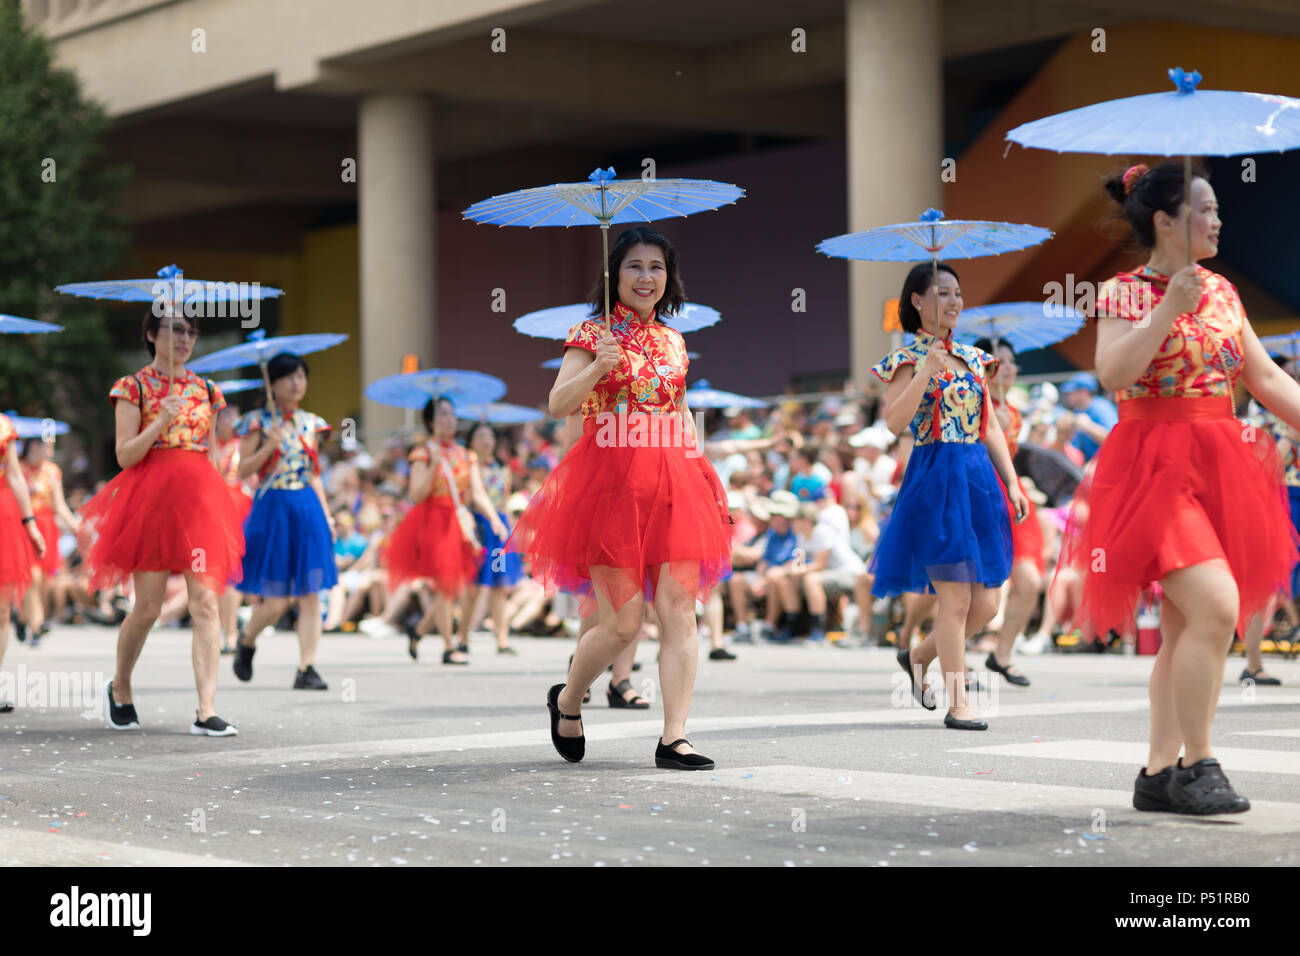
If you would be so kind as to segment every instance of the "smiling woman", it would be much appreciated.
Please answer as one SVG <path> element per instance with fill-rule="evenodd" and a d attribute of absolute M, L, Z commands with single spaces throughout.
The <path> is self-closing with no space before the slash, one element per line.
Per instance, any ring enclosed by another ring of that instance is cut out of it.
<path fill-rule="evenodd" d="M 608 331 L 602 319 L 603 275 L 591 292 L 592 318 L 571 328 L 550 400 L 551 415 L 560 419 L 581 412 L 584 432 L 529 504 L 506 545 L 531 560 L 533 577 L 549 590 L 563 588 L 588 595 L 584 615 L 596 607 L 597 623 L 581 637 L 566 684 L 552 687 L 547 697 L 553 744 L 565 759 L 577 763 L 586 751 L 578 718 L 586 690 L 639 634 L 647 601 L 652 601 L 661 625 L 660 675 L 665 711 L 664 732 L 656 748 L 656 765 L 681 769 L 705 769 L 714 762 L 694 752 L 684 737 L 697 660 L 695 598 L 707 600 L 711 587 L 730 573 L 730 520 L 725 493 L 712 465 L 699 452 L 684 390 L 689 361 L 681 334 L 663 323 L 659 315 L 676 313 L 686 302 L 676 252 L 670 240 L 646 226 L 624 231 L 609 255 L 608 272 L 618 285 Z M 645 430 L 662 437 L 667 424 L 669 441 L 642 442 Z"/>
<path fill-rule="evenodd" d="M 140 727 L 133 703 L 131 673 L 160 609 L 169 574 L 184 574 L 194 628 L 192 657 L 199 704 L 191 734 L 228 737 L 237 729 L 216 715 L 214 701 L 220 649 L 217 596 L 240 577 L 244 540 L 236 507 L 215 466 L 211 432 L 225 401 L 219 387 L 184 368 L 198 335 L 197 318 L 147 314 L 143 324 L 143 336 L 153 360 L 135 374 L 118 379 L 108 395 L 115 407 L 117 459 L 123 470 L 82 508 L 82 547 L 93 590 L 132 581 L 136 600 L 119 633 L 116 676 L 105 688 L 109 727 L 123 731 Z"/>

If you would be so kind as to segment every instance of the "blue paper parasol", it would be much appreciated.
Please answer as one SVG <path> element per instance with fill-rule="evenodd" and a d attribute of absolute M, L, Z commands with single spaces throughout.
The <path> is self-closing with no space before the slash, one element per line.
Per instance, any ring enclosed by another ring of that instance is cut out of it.
<path fill-rule="evenodd" d="M 1083 326 L 1086 316 L 1066 306 L 1051 306 L 1041 302 L 1014 302 L 996 304 L 964 310 L 960 313 L 954 333 L 955 337 L 971 343 L 981 338 L 1006 342 L 1019 353 L 1046 347 L 1070 337 Z"/>
<path fill-rule="evenodd" d="M 214 379 L 214 384 L 219 387 L 222 393 L 226 395 L 248 391 L 264 387 L 264 382 L 260 379 L 232 379 L 218 381 Z"/>
<path fill-rule="evenodd" d="M 52 436 L 66 434 L 71 429 L 67 423 L 49 418 L 40 418 L 19 416 L 13 410 L 5 413 L 13 425 L 18 437 L 23 439 L 40 438 L 47 440 Z"/>
<path fill-rule="evenodd" d="M 1018 251 L 1041 243 L 1052 236 L 1051 230 L 1036 226 L 974 220 L 944 220 L 941 210 L 927 209 L 916 222 L 899 223 L 843 235 L 821 241 L 816 248 L 825 255 L 857 260 L 907 262 L 917 262 L 932 259 L 966 259 Z"/>
<path fill-rule="evenodd" d="M 546 416 L 539 409 L 509 403 L 491 402 L 482 404 L 458 406 L 456 410 L 457 417 L 464 420 L 494 424 L 514 425 L 540 420 Z"/>
<path fill-rule="evenodd" d="M 0 314 L 0 334 L 37 334 L 57 332 L 63 331 L 63 327 L 55 324 Z"/>
<path fill-rule="evenodd" d="M 1261 338 L 1260 342 L 1271 355 L 1288 358 L 1294 361 L 1300 358 L 1300 330 L 1289 333 L 1280 334 Z"/>
<path fill-rule="evenodd" d="M 593 170 L 586 183 L 566 183 L 521 190 L 488 198 L 475 203 L 465 210 L 464 217 L 477 222 L 502 226 L 523 226 L 531 228 L 545 226 L 600 225 L 602 237 L 605 295 L 604 312 L 607 329 L 609 321 L 608 229 L 612 223 L 648 222 L 675 216 L 683 217 L 732 203 L 744 195 L 744 190 L 733 185 L 710 180 L 660 179 L 615 180 L 614 168 Z"/>
<path fill-rule="evenodd" d="M 1063 152 L 1172 156 L 1184 156 L 1185 201 L 1190 202 L 1191 156 L 1226 156 L 1264 152 L 1280 152 L 1300 147 L 1300 99 L 1272 94 L 1215 90 L 1197 91 L 1202 74 L 1175 67 L 1166 71 L 1177 90 L 1112 100 L 1053 115 L 1017 127 L 1007 133 L 1007 140 L 1024 146 Z M 1187 217 L 1187 254 L 1191 263 L 1191 216 Z"/>
<path fill-rule="evenodd" d="M 517 319 L 513 324 L 516 331 L 529 336 L 560 340 L 565 339 L 572 328 L 589 317 L 590 307 L 584 303 L 575 305 L 555 307 L 529 313 Z M 721 314 L 711 307 L 688 302 L 676 316 L 660 316 L 664 323 L 682 333 L 692 332 L 715 324 L 721 320 Z"/>
<path fill-rule="evenodd" d="M 79 297 L 110 300 L 161 303 L 167 315 L 177 313 L 177 303 L 181 303 L 179 311 L 183 318 L 191 305 L 199 303 L 212 303 L 223 304 L 277 297 L 282 294 L 282 290 L 253 283 L 231 282 L 218 282 L 185 278 L 183 270 L 173 264 L 160 269 L 155 278 L 98 281 L 66 284 L 55 287 L 55 291 Z M 169 369 L 168 392 L 175 369 Z"/>
<path fill-rule="evenodd" d="M 934 267 L 937 283 L 937 264 L 942 252 L 944 259 L 967 259 L 1017 251 L 1040 244 L 1052 236 L 1052 231 L 1037 226 L 978 220 L 944 220 L 942 210 L 928 208 L 917 221 L 889 225 L 827 239 L 818 244 L 817 249 L 828 256 L 871 261 L 918 262 L 929 259 Z M 935 306 L 935 323 L 938 330 L 938 299 L 936 295 Z"/>
<path fill-rule="evenodd" d="M 449 397 L 456 407 L 494 402 L 506 393 L 506 383 L 500 379 L 480 372 L 450 369 L 429 369 L 410 373 L 402 373 L 377 380 L 366 387 L 364 393 L 367 398 L 386 405 L 402 408 L 423 409 L 430 399 L 436 396 Z"/>
<path fill-rule="evenodd" d="M 768 403 L 761 400 L 713 388 L 708 380 L 700 379 L 685 392 L 687 404 L 693 408 L 767 407 Z"/>
<path fill-rule="evenodd" d="M 348 336 L 344 334 L 307 334 L 266 338 L 264 330 L 259 329 L 249 335 L 246 342 L 212 353 L 190 363 L 190 369 L 198 373 L 208 373 L 262 365 L 272 357 L 282 352 L 287 352 L 296 355 L 305 355 L 331 348 L 347 340 Z"/>
<path fill-rule="evenodd" d="M 1300 147 L 1300 99 L 1263 93 L 1196 89 L 1202 78 L 1198 72 L 1172 68 L 1168 72 L 1176 90 L 1128 97 L 1090 105 L 1023 124 L 1006 133 L 1006 139 L 1024 146 L 1063 152 L 1174 156 L 1208 155 L 1225 156 L 1287 150 Z"/>

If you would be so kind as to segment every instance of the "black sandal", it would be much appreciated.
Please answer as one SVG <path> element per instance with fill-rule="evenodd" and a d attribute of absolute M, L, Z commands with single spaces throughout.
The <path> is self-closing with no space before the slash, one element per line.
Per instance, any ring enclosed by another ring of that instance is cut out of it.
<path fill-rule="evenodd" d="M 1026 687 L 1031 685 L 1029 679 L 1015 669 L 1013 663 L 1003 667 L 997 663 L 995 654 L 991 652 L 985 662 L 987 669 L 1000 674 L 1012 685 Z"/>
<path fill-rule="evenodd" d="M 611 683 L 607 692 L 608 705 L 612 708 L 641 709 L 650 709 L 650 703 L 642 698 L 635 690 L 627 678 L 615 684 Z M 629 701 L 625 695 L 628 691 L 632 691 L 634 697 Z"/>
<path fill-rule="evenodd" d="M 547 694 L 547 707 L 550 714 L 550 730 L 552 742 L 556 750 L 566 761 L 574 763 L 580 762 L 585 755 L 585 733 L 577 737 L 564 737 L 558 734 L 559 719 L 582 720 L 581 715 L 568 715 L 560 712 L 558 706 L 558 696 L 566 684 L 558 684 L 551 687 Z"/>
<path fill-rule="evenodd" d="M 685 743 L 689 745 L 689 741 L 684 738 L 679 739 L 668 745 L 663 744 L 661 737 L 657 743 L 655 758 L 656 766 L 662 768 L 686 770 L 710 770 L 715 768 L 715 762 L 711 759 L 697 753 L 685 754 L 679 753 L 674 749 L 677 745 Z"/>

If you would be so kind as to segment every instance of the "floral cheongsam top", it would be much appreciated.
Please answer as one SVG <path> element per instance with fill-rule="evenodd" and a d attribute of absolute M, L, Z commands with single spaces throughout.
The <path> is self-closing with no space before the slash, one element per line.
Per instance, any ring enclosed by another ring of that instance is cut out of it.
<path fill-rule="evenodd" d="M 1283 463 L 1285 483 L 1288 488 L 1300 488 L 1300 436 L 1284 422 L 1268 409 L 1260 407 L 1258 414 L 1252 418 L 1256 427 L 1270 435 L 1276 444 L 1285 439 L 1289 444 Z"/>
<path fill-rule="evenodd" d="M 477 454 L 453 441 L 447 442 L 438 441 L 443 461 L 455 480 L 457 492 L 461 504 L 468 505 L 471 469 L 477 462 Z M 444 468 L 440 465 L 434 472 L 430 498 L 451 498 L 451 493 Z M 422 444 L 413 449 L 408 456 L 408 461 L 429 463 L 429 455 L 426 446 Z"/>
<path fill-rule="evenodd" d="M 1181 314 L 1171 326 L 1168 335 L 1145 372 L 1134 385 L 1117 393 L 1118 400 L 1147 397 L 1229 397 L 1243 366 L 1243 332 L 1247 317 L 1234 285 L 1221 276 L 1198 265 L 1197 271 L 1203 283 L 1203 295 L 1195 312 Z M 1170 277 L 1144 266 L 1108 279 L 1098 290 L 1095 316 L 1122 318 L 1136 323 L 1162 300 Z"/>
<path fill-rule="evenodd" d="M 328 437 L 331 427 L 323 418 L 300 408 L 292 413 L 292 433 L 284 438 L 278 450 L 268 459 L 259 472 L 259 494 L 266 489 L 297 490 L 308 486 L 311 477 L 320 473 L 318 454 L 320 442 Z M 283 409 L 277 408 L 273 417 L 271 409 L 263 407 L 247 413 L 238 420 L 234 428 L 236 435 L 245 436 L 256 431 L 264 435 L 280 424 L 287 424 L 289 420 Z"/>
<path fill-rule="evenodd" d="M 505 495 L 507 468 L 498 461 L 494 460 L 485 464 L 480 463 L 480 472 L 487 495 L 496 511 L 505 512 Z"/>
<path fill-rule="evenodd" d="M 142 408 L 140 429 L 144 430 L 158 417 L 162 400 L 169 395 L 168 382 L 172 382 L 170 394 L 180 396 L 184 402 L 181 411 L 154 443 L 152 449 L 172 449 L 207 452 L 210 430 L 217 414 L 227 404 L 218 386 L 186 369 L 173 380 L 151 365 L 147 365 L 133 376 L 124 376 L 114 383 L 109 396 L 111 401 L 123 400 Z"/>
<path fill-rule="evenodd" d="M 672 413 L 679 411 L 684 395 L 688 361 L 683 337 L 677 330 L 659 323 L 654 314 L 646 321 L 619 301 L 613 308 L 610 331 L 623 350 L 620 361 L 598 381 L 582 404 L 584 423 L 602 413 Z M 589 319 L 571 328 L 563 348 L 577 347 L 595 353 L 604 325 L 602 319 Z"/>
<path fill-rule="evenodd" d="M 935 442 L 978 443 L 983 439 L 987 426 L 986 390 L 985 381 L 995 375 L 998 367 L 998 360 L 983 350 L 958 342 L 949 341 L 947 346 L 951 354 L 965 363 L 967 370 L 959 373 L 949 370 L 934 378 L 927 389 L 909 426 L 918 446 Z M 921 366 L 935 337 L 922 329 L 917 332 L 912 343 L 890 353 L 871 370 L 886 383 L 891 381 L 899 368 L 905 365 Z"/>
<path fill-rule="evenodd" d="M 0 476 L 4 475 L 7 464 L 7 457 L 10 444 L 17 436 L 16 429 L 11 420 L 5 414 L 0 414 Z"/>
<path fill-rule="evenodd" d="M 62 473 L 60 467 L 52 461 L 46 460 L 34 469 L 23 463 L 22 469 L 28 488 L 33 510 L 53 510 L 55 501 L 55 490 L 62 484 Z"/>

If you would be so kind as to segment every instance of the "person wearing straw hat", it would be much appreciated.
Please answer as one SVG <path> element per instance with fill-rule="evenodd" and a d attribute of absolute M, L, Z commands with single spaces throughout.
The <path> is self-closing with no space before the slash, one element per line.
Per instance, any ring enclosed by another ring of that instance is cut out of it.
<path fill-rule="evenodd" d="M 1018 483 L 1002 430 L 991 410 L 989 380 L 997 374 L 998 360 L 986 352 L 951 340 L 963 303 L 958 277 L 950 265 L 925 262 L 910 270 L 899 298 L 900 322 L 916 341 L 889 354 L 871 370 L 886 383 L 885 423 L 895 435 L 909 428 L 916 438 L 901 488 L 868 570 L 875 575 L 872 593 L 880 598 L 912 591 L 939 595 L 935 629 L 915 650 L 899 650 L 898 661 L 911 680 L 914 695 L 927 710 L 936 706 L 924 683 L 925 670 L 937 655 L 943 671 L 948 705 L 943 724 L 952 730 L 987 730 L 987 723 L 976 716 L 966 697 L 963 654 L 965 640 L 979 631 L 997 612 L 999 590 L 1012 568 L 1012 545 L 1005 488 L 1016 521 L 1024 520 L 1029 506 Z"/>
<path fill-rule="evenodd" d="M 559 754 L 574 763 L 586 754 L 580 709 L 585 692 L 641 630 L 646 601 L 653 601 L 660 624 L 660 676 L 665 722 L 655 750 L 656 766 L 687 770 L 711 769 L 715 762 L 694 751 L 684 733 L 695 681 L 698 641 L 694 601 L 706 598 L 729 568 L 729 518 L 725 492 L 711 464 L 700 452 L 684 389 L 689 361 L 681 334 L 662 322 L 661 314 L 675 314 L 685 303 L 676 250 L 668 239 L 646 226 L 622 232 L 607 258 L 614 314 L 601 319 L 605 290 L 603 272 L 592 292 L 593 318 L 573 327 L 565 341 L 563 361 L 550 395 L 549 411 L 557 420 L 582 410 L 584 432 L 530 502 L 506 545 L 531 560 L 534 577 L 550 590 L 561 588 L 584 593 L 597 607 L 598 624 L 580 639 L 567 683 L 552 686 L 547 695 L 552 742 Z"/>
<path fill-rule="evenodd" d="M 1271 361 L 1250 325 L 1234 285 L 1195 262 L 1217 255 L 1221 222 L 1214 192 L 1205 175 L 1193 175 L 1189 190 L 1182 164 L 1167 163 L 1154 167 L 1134 166 L 1107 181 L 1106 189 L 1149 258 L 1144 264 L 1108 280 L 1097 290 L 1097 378 L 1119 398 L 1119 420 L 1098 453 L 1091 492 L 1076 495 L 1074 509 L 1089 509 L 1076 548 L 1088 570 L 1076 619 L 1089 619 L 1099 634 L 1132 622 L 1141 590 L 1156 581 L 1162 589 L 1161 628 L 1163 639 L 1150 676 L 1150 739 L 1148 760 L 1135 779 L 1133 803 L 1138 810 L 1200 814 L 1246 812 L 1250 802 L 1235 792 L 1213 754 L 1210 733 L 1234 627 L 1243 630 L 1278 590 L 1288 588 L 1300 541 L 1288 515 L 1280 459 L 1269 435 L 1237 420 L 1234 391 L 1240 379 L 1259 402 L 1292 428 L 1300 428 L 1300 386 Z"/>
<path fill-rule="evenodd" d="M 251 511 L 244 522 L 246 546 L 240 592 L 261 597 L 237 643 L 233 668 L 236 678 L 247 683 L 252 677 L 257 638 L 296 602 L 300 661 L 292 689 L 324 690 L 329 689 L 314 667 L 322 626 L 320 594 L 333 588 L 338 580 L 333 547 L 335 531 L 320 475 L 319 449 L 332 430 L 324 419 L 300 407 L 308 388 L 309 367 L 304 357 L 281 351 L 267 362 L 267 377 L 273 401 L 242 416 L 234 429 L 240 437 L 238 475 L 242 480 L 257 474 L 258 486 Z"/>
<path fill-rule="evenodd" d="M 143 321 L 142 338 L 153 360 L 138 372 L 118 379 L 108 394 L 115 407 L 117 461 L 124 469 L 82 508 L 82 549 L 92 591 L 133 581 L 136 601 L 119 631 L 115 677 L 105 684 L 106 721 L 113 730 L 131 730 L 141 726 L 134 705 L 132 674 L 150 631 L 161 610 L 170 573 L 184 576 L 193 628 L 192 660 L 199 703 L 191 735 L 233 736 L 238 730 L 215 713 L 215 696 L 220 654 L 219 594 L 241 577 L 244 539 L 236 508 L 216 468 L 213 423 L 226 402 L 218 386 L 185 368 L 199 334 L 198 316 L 162 315 L 151 309 Z"/>
<path fill-rule="evenodd" d="M 27 485 L 24 480 L 17 449 L 17 432 L 9 417 L 0 413 L 0 474 L 4 480 L 0 487 L 0 664 L 8 643 L 11 604 L 21 598 L 31 579 L 33 565 L 55 544 L 44 540 L 38 527 Z M 13 711 L 13 702 L 0 699 L 0 714 Z"/>

